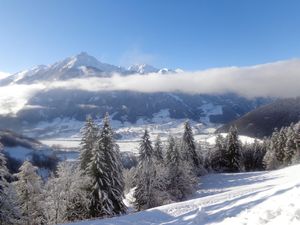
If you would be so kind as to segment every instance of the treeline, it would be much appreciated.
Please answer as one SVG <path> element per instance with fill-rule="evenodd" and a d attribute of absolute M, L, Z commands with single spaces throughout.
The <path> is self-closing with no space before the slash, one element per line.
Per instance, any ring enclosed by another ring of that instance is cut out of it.
<path fill-rule="evenodd" d="M 280 168 L 294 164 L 300 163 L 300 121 L 296 124 L 291 124 L 290 126 L 281 128 L 280 130 L 276 129 L 275 130 L 270 138 L 266 140 L 267 151 L 264 158 L 265 168 L 271 170 Z"/>
<path fill-rule="evenodd" d="M 271 137 L 262 141 L 256 140 L 251 144 L 243 144 L 239 139 L 237 128 L 232 127 L 227 136 L 217 135 L 215 145 L 207 148 L 194 140 L 192 129 L 189 123 L 185 123 L 182 137 L 178 138 L 171 135 L 163 145 L 159 135 L 152 144 L 149 132 L 145 130 L 139 144 L 139 153 L 137 165 L 129 170 L 123 168 L 119 148 L 114 139 L 115 135 L 109 123 L 109 116 L 106 115 L 100 128 L 89 116 L 81 131 L 82 136 L 79 161 L 73 162 L 64 161 L 58 164 L 56 171 L 47 181 L 43 181 L 37 173 L 37 167 L 33 166 L 31 162 L 25 161 L 19 169 L 19 173 L 10 174 L 6 165 L 6 160 L 1 148 L 0 155 L 0 225 L 21 224 L 29 225 L 48 224 L 55 224 L 78 220 L 93 218 L 106 218 L 126 213 L 127 208 L 124 202 L 124 192 L 131 190 L 134 194 L 134 207 L 138 210 L 143 210 L 165 204 L 184 200 L 194 193 L 201 175 L 212 172 L 229 172 L 250 171 L 281 168 L 300 161 L 300 123 L 275 131 Z"/>
<path fill-rule="evenodd" d="M 299 163 L 300 159 L 300 121 L 296 124 L 291 124 L 290 126 L 281 128 L 279 132 L 277 128 L 275 130 L 270 138 L 265 138 L 261 141 L 257 140 L 250 144 L 246 143 L 244 144 L 239 140 L 237 128 L 231 127 L 228 134 L 225 139 L 221 134 L 217 135 L 215 146 L 209 149 L 205 155 L 204 153 L 205 168 L 210 172 L 233 172 L 267 170 L 277 169 L 294 164 Z"/>

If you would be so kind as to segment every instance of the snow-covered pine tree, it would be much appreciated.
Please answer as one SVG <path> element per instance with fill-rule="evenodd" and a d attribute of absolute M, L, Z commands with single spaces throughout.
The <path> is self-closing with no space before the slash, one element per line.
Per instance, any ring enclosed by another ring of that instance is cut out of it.
<path fill-rule="evenodd" d="M 188 196 L 192 194 L 195 189 L 195 185 L 197 180 L 194 174 L 191 170 L 191 167 L 189 163 L 183 160 L 179 146 L 179 144 L 175 141 L 174 137 L 170 136 L 168 142 L 166 157 L 166 162 L 168 174 L 168 187 L 167 189 L 173 201 L 186 199 Z"/>
<path fill-rule="evenodd" d="M 193 134 L 192 129 L 189 122 L 187 120 L 184 124 L 184 131 L 182 139 L 182 153 L 183 159 L 190 163 L 192 167 L 196 168 L 196 169 L 200 168 L 200 159 L 196 151 L 196 147 Z"/>
<path fill-rule="evenodd" d="M 227 166 L 226 171 L 231 172 L 238 172 L 240 168 L 239 162 L 240 160 L 240 144 L 239 142 L 237 128 L 233 126 L 231 128 L 230 126 L 229 132 L 226 139 L 227 141 L 226 146 L 227 144 L 226 154 L 226 158 Z"/>
<path fill-rule="evenodd" d="M 80 145 L 81 146 L 80 151 L 80 164 L 81 168 L 84 172 L 85 174 L 87 171 L 87 166 L 91 160 L 92 156 L 92 150 L 97 140 L 97 137 L 99 130 L 98 126 L 95 123 L 91 116 L 88 116 L 85 123 L 84 127 L 81 129 L 81 133 L 82 137 Z"/>
<path fill-rule="evenodd" d="M 277 169 L 279 168 L 281 164 L 280 163 L 277 159 L 275 152 L 276 152 L 277 145 L 277 141 L 279 133 L 277 128 L 276 127 L 270 139 L 265 140 L 266 149 L 266 153 L 263 160 L 264 161 L 265 169 L 268 170 L 272 170 Z"/>
<path fill-rule="evenodd" d="M 264 169 L 264 165 L 263 160 L 266 153 L 266 145 L 264 140 L 262 143 L 255 139 L 253 145 L 252 143 L 252 147 L 254 150 L 254 154 L 255 164 L 254 169 L 257 170 L 262 170 Z"/>
<path fill-rule="evenodd" d="M 89 218 L 90 200 L 87 189 L 88 189 L 90 181 L 87 175 L 82 174 L 82 172 L 77 164 L 72 163 L 64 161 L 58 165 L 57 169 L 56 176 L 52 176 L 47 182 L 45 186 L 45 191 L 44 195 L 45 203 L 43 204 L 44 214 L 46 218 L 46 224 L 55 224 L 64 223 L 69 221 L 80 220 L 84 219 Z"/>
<path fill-rule="evenodd" d="M 157 161 L 161 163 L 163 163 L 164 159 L 163 154 L 163 148 L 161 140 L 159 135 L 158 135 L 155 141 L 154 146 L 154 156 L 155 156 Z"/>
<path fill-rule="evenodd" d="M 294 129 L 294 124 L 291 124 L 286 130 L 286 140 L 284 148 L 284 163 L 287 167 L 288 166 L 292 164 L 292 160 L 294 156 L 295 155 L 297 150 L 296 139 L 296 133 Z"/>
<path fill-rule="evenodd" d="M 299 122 L 294 125 L 295 136 L 296 150 L 296 151 L 294 156 L 292 160 L 292 162 L 293 164 L 298 163 L 300 162 L 300 122 Z"/>
<path fill-rule="evenodd" d="M 135 184 L 136 184 L 134 196 L 135 200 L 135 205 L 138 210 L 142 210 L 158 206 L 164 204 L 168 198 L 166 195 L 166 179 L 165 170 L 161 166 L 161 164 L 155 164 L 156 160 L 154 155 L 154 151 L 152 145 L 149 134 L 146 129 L 140 143 L 139 150 L 139 160 L 135 176 Z"/>
<path fill-rule="evenodd" d="M 295 135 L 297 150 L 300 151 L 300 122 L 299 122 L 294 125 Z"/>
<path fill-rule="evenodd" d="M 285 154 L 286 136 L 286 128 L 281 128 L 277 137 L 275 140 L 271 140 L 274 141 L 275 153 L 275 155 L 280 164 L 282 165 L 284 164 Z"/>
<path fill-rule="evenodd" d="M 109 121 L 109 116 L 107 113 L 103 121 L 103 126 L 100 132 L 98 142 L 94 147 L 92 153 L 92 157 L 91 161 L 88 166 L 88 173 L 91 179 L 92 184 L 91 189 L 92 202 L 91 203 L 91 213 L 90 211 L 92 217 L 104 217 L 116 215 L 124 213 L 126 211 L 126 207 L 123 202 L 123 198 L 124 184 L 122 172 L 122 165 L 120 159 L 120 154 L 116 147 L 116 144 L 113 138 L 113 132 L 110 126 Z"/>
<path fill-rule="evenodd" d="M 29 161 L 25 161 L 22 165 L 19 170 L 20 172 L 16 174 L 18 181 L 15 181 L 14 184 L 16 188 L 16 192 L 19 200 L 22 214 L 23 218 L 23 224 L 30 225 L 36 225 L 43 224 L 45 219 L 43 214 L 42 205 L 42 189 L 41 187 L 42 183 L 41 179 L 37 174 L 37 167 L 33 166 Z"/>
<path fill-rule="evenodd" d="M 17 200 L 15 194 L 14 189 L 12 185 L 8 183 L 7 178 L 11 176 L 6 166 L 6 159 L 3 153 L 3 147 L 1 143 L 0 144 L 0 225 L 12 225 L 21 224 L 20 218 L 21 218 L 20 212 L 18 207 Z"/>
<path fill-rule="evenodd" d="M 136 186 L 134 195 L 136 208 L 139 210 L 147 209 L 156 206 L 152 205 L 152 201 L 151 197 L 153 196 L 152 183 L 151 183 L 155 175 L 154 160 L 154 153 L 149 133 L 146 129 L 139 146 L 139 160 L 138 165 L 136 171 L 135 180 Z"/>
<path fill-rule="evenodd" d="M 242 145 L 241 150 L 241 163 L 244 167 L 245 171 L 250 171 L 263 170 L 264 168 L 263 159 L 266 151 L 264 145 L 259 142 L 256 138 L 252 144 L 246 144 Z"/>
<path fill-rule="evenodd" d="M 210 164 L 211 168 L 215 171 L 221 172 L 225 170 L 227 165 L 226 158 L 226 145 L 225 138 L 220 134 L 219 133 L 216 137 L 215 145 L 210 155 Z"/>

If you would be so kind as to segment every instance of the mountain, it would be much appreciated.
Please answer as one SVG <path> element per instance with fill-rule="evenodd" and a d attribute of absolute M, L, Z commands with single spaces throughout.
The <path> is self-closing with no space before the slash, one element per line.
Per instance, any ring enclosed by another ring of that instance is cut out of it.
<path fill-rule="evenodd" d="M 159 73 L 165 74 L 166 73 L 177 72 L 166 68 L 159 69 L 147 64 L 138 64 L 131 66 L 127 69 L 98 61 L 96 58 L 90 55 L 85 52 L 82 52 L 77 55 L 73 56 L 57 62 L 51 65 L 39 65 L 27 70 L 24 70 L 9 76 L 4 77 L 0 82 L 0 86 L 3 86 L 11 84 L 30 84 L 39 82 L 44 81 L 55 81 L 72 79 L 76 78 L 97 77 L 109 77 L 115 74 L 126 75 L 138 73 L 138 74 Z"/>
<path fill-rule="evenodd" d="M 279 128 L 290 125 L 293 122 L 298 122 L 300 119 L 300 98 L 279 99 L 271 103 L 253 110 L 241 117 L 219 128 L 216 132 L 227 132 L 230 126 L 235 125 L 238 129 L 240 134 L 249 136 L 262 138 L 262 137 L 271 135 L 275 128 Z"/>
<path fill-rule="evenodd" d="M 0 81 L 0 85 L 4 86 L 10 84 L 30 84 L 35 83 L 41 81 L 47 81 L 66 80 L 74 78 L 95 77 L 106 77 L 110 76 L 114 73 L 129 73 L 124 68 L 112 65 L 98 61 L 95 57 L 91 56 L 84 52 L 83 52 L 75 56 L 69 57 L 63 60 L 48 66 L 44 65 L 40 65 L 27 70 L 22 71 L 12 75 Z"/>
<path fill-rule="evenodd" d="M 160 71 L 160 70 L 150 65 L 146 64 L 137 64 L 130 66 L 128 69 L 128 71 L 132 71 L 132 73 L 146 74 L 151 73 L 156 73 Z"/>
<path fill-rule="evenodd" d="M 166 117 L 174 119 L 190 119 L 207 125 L 216 124 L 223 124 L 229 122 L 262 105 L 270 102 L 270 99 L 263 98 L 249 99 L 232 94 L 215 95 L 195 94 L 194 95 L 176 92 L 172 93 L 145 93 L 130 91 L 99 91 L 81 90 L 74 88 L 68 88 L 57 87 L 49 89 L 46 88 L 41 91 L 33 91 L 29 90 L 27 94 L 22 95 L 16 98 L 13 90 L 12 96 L 7 96 L 0 101 L 2 107 L 15 107 L 17 110 L 10 110 L 2 111 L 0 115 L 0 123 L 1 127 L 24 133 L 33 137 L 42 136 L 57 136 L 69 134 L 73 134 L 82 124 L 88 114 L 101 117 L 103 116 L 105 112 L 109 112 L 113 120 L 116 120 L 124 124 L 129 123 L 133 124 L 139 121 L 147 122 L 153 118 L 156 114 L 164 113 Z M 24 84 L 22 88 L 35 84 L 43 84 L 44 86 L 54 81 L 63 81 L 67 82 L 71 79 L 77 78 L 100 77 L 109 77 L 116 73 L 125 76 L 136 73 L 147 76 L 148 73 L 158 73 L 162 74 L 169 73 L 180 72 L 179 68 L 174 71 L 166 68 L 158 69 L 152 66 L 145 64 L 132 66 L 127 69 L 98 61 L 95 57 L 91 56 L 86 53 L 81 53 L 65 59 L 48 66 L 42 65 L 12 75 L 0 81 L 1 87 L 10 87 L 14 84 Z M 56 126 L 60 124 L 60 129 Z M 15 101 L 11 100 L 15 97 Z M 6 112 L 14 112 L 9 114 Z"/>

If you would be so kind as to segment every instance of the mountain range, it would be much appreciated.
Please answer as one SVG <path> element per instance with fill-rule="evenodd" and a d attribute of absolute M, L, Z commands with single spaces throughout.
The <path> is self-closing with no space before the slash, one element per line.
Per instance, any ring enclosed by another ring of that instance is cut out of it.
<path fill-rule="evenodd" d="M 230 93 L 224 94 L 188 94 L 179 92 L 167 93 L 145 93 L 130 91 L 96 91 L 57 87 L 40 91 L 24 100 L 25 103 L 14 113 L 2 113 L 0 116 L 0 123 L 2 127 L 27 134 L 32 133 L 28 131 L 35 130 L 34 137 L 46 134 L 51 137 L 54 127 L 50 132 L 49 125 L 54 121 L 70 121 L 69 126 L 73 127 L 72 123 L 77 122 L 83 122 L 88 114 L 102 117 L 105 112 L 109 112 L 113 120 L 117 120 L 123 123 L 135 123 L 140 119 L 147 121 L 162 110 L 167 111 L 168 117 L 176 119 L 190 119 L 207 124 L 224 124 L 238 118 L 243 115 L 260 106 L 273 101 L 272 99 L 264 98 L 256 98 L 250 99 Z M 135 65 L 126 68 L 112 65 L 98 61 L 95 57 L 89 55 L 83 52 L 75 56 L 70 57 L 50 65 L 41 65 L 11 75 L 5 78 L 0 80 L 0 88 L 11 87 L 15 85 L 27 85 L 38 84 L 42 82 L 66 81 L 76 78 L 103 77 L 103 78 L 110 77 L 116 74 L 123 76 L 127 76 L 133 74 L 139 74 L 145 76 L 150 73 L 156 73 L 163 74 L 180 72 L 179 68 L 175 70 L 165 68 L 159 69 L 147 64 Z M 8 107 L 13 103 L 1 104 Z"/>

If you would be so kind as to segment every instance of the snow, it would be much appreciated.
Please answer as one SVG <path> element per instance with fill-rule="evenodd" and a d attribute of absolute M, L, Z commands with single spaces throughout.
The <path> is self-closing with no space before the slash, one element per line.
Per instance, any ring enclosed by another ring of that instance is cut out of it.
<path fill-rule="evenodd" d="M 215 105 L 211 103 L 207 103 L 198 108 L 201 109 L 203 114 L 205 115 L 204 117 L 200 117 L 200 121 L 206 124 L 210 124 L 211 123 L 210 118 L 210 116 L 215 115 L 222 115 L 223 113 L 222 106 L 220 105 Z"/>
<path fill-rule="evenodd" d="M 140 118 L 137 122 L 133 124 L 128 122 L 123 123 L 117 120 L 111 120 L 111 125 L 118 136 L 117 143 L 120 147 L 120 151 L 129 151 L 137 153 L 140 139 L 145 128 L 147 128 L 150 133 L 153 142 L 159 134 L 163 143 L 167 141 L 169 134 L 171 134 L 177 137 L 181 137 L 184 129 L 183 126 L 186 119 L 174 119 L 170 118 L 169 109 L 163 109 L 153 114 L 153 118 L 151 119 Z M 85 122 L 75 120 L 72 118 L 57 118 L 51 122 L 39 122 L 38 127 L 25 134 L 29 136 L 35 136 L 40 135 L 40 141 L 44 144 L 66 151 L 71 150 L 75 150 L 79 148 L 80 141 L 81 137 L 79 132 Z M 218 126 L 210 123 L 209 125 L 193 121 L 190 122 L 193 129 L 194 137 L 197 142 L 205 143 L 211 145 L 215 145 L 216 134 L 214 134 Z M 255 139 L 247 136 L 239 136 L 242 143 L 253 143 Z M 218 106 L 210 106 L 205 107 L 211 110 L 210 113 L 218 113 Z M 228 134 L 225 133 L 221 133 L 224 137 Z M 101 124 L 100 120 L 96 123 Z"/>
<path fill-rule="evenodd" d="M 140 74 L 155 73 L 159 71 L 160 70 L 150 65 L 146 64 L 136 64 L 131 66 L 128 68 L 128 72 L 129 71 L 135 72 Z"/>
<path fill-rule="evenodd" d="M 267 171 L 261 172 L 212 174 L 201 177 L 198 191 L 190 200 L 158 207 L 144 211 L 109 219 L 84 221 L 71 224 L 74 225 L 106 225 L 110 224 L 127 225 L 151 225 L 168 224 L 181 225 L 188 224 L 209 225 L 207 224 L 216 225 L 218 224 L 227 225 L 293 225 L 300 224 L 300 180 L 298 174 L 300 168 L 300 164 L 276 171 Z"/>
<path fill-rule="evenodd" d="M 252 144 L 255 140 L 255 138 L 250 137 L 242 135 L 239 135 L 239 140 L 244 144 L 249 143 L 247 144 Z M 208 144 L 213 145 L 215 144 L 216 136 L 217 135 L 212 135 L 214 136 L 211 136 L 205 140 Z M 227 133 L 221 133 L 222 136 L 225 137 L 227 136 Z M 256 140 L 260 141 L 259 139 Z"/>

